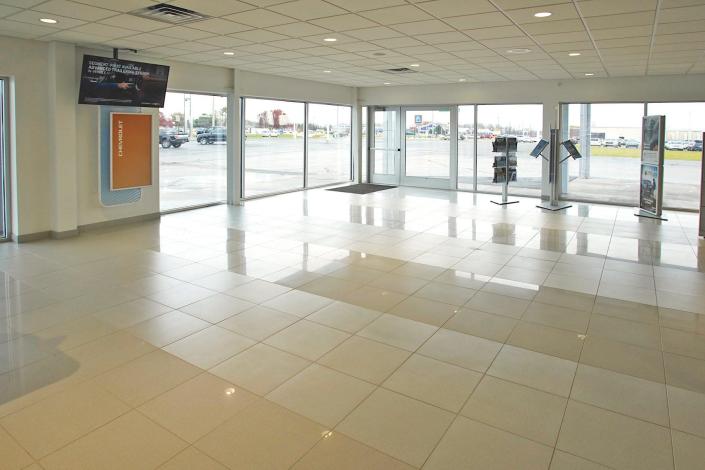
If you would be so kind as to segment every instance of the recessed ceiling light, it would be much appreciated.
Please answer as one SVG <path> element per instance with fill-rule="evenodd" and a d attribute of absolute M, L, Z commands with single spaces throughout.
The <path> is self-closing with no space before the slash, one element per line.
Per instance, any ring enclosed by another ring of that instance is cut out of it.
<path fill-rule="evenodd" d="M 228 52 L 224 52 L 223 54 L 228 56 L 232 56 L 236 54 L 235 53 L 230 51 L 226 51 Z"/>
<path fill-rule="evenodd" d="M 534 16 L 538 18 L 543 18 L 551 16 L 553 14 L 550 12 L 539 12 L 534 14 Z"/>
<path fill-rule="evenodd" d="M 40 21 L 44 23 L 53 24 L 59 23 L 58 22 L 58 21 L 54 19 L 48 18 L 41 18 Z"/>
<path fill-rule="evenodd" d="M 593 76 L 594 76 L 594 73 L 585 73 L 584 75 L 588 77 Z"/>
<path fill-rule="evenodd" d="M 466 82 L 467 80 L 466 78 L 462 78 L 457 81 L 461 82 Z"/>
<path fill-rule="evenodd" d="M 509 54 L 526 54 L 531 52 L 531 50 L 526 48 L 518 48 L 514 49 L 510 49 L 506 51 Z"/>
<path fill-rule="evenodd" d="M 386 86 L 391 85 L 391 83 L 389 82 L 384 82 L 385 87 Z"/>
<path fill-rule="evenodd" d="M 578 52 L 574 52 L 567 54 L 572 57 L 580 56 L 582 54 Z"/>
<path fill-rule="evenodd" d="M 324 38 L 324 41 L 327 42 L 336 42 L 337 40 L 337 38 Z"/>
<path fill-rule="evenodd" d="M 411 64 L 408 66 L 413 67 L 418 67 L 421 65 L 419 64 L 418 64 L 414 63 L 416 64 Z"/>
<path fill-rule="evenodd" d="M 331 70 L 325 70 L 322 72 L 327 73 L 331 73 Z"/>

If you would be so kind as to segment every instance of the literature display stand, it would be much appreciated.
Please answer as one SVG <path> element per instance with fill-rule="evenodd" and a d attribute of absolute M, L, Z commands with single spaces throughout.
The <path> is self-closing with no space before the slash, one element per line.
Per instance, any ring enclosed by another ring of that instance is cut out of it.
<path fill-rule="evenodd" d="M 662 216 L 664 164 L 665 136 L 665 116 L 643 116 L 642 133 L 639 206 L 634 215 L 640 217 L 662 220 L 668 220 Z"/>
<path fill-rule="evenodd" d="M 502 197 L 501 201 L 492 200 L 491 202 L 498 205 L 505 205 L 518 203 L 518 200 L 508 201 L 508 186 L 510 181 L 516 181 L 516 176 L 517 158 L 516 154 L 517 148 L 517 141 L 516 137 L 496 137 L 493 143 L 493 153 L 495 153 L 493 166 L 494 172 L 493 183 L 502 183 Z"/>
<path fill-rule="evenodd" d="M 568 158 L 578 159 L 582 157 L 570 139 L 560 143 L 559 134 L 558 129 L 551 129 L 551 138 L 550 142 L 542 139 L 530 155 L 536 158 L 540 156 L 549 163 L 550 198 L 547 204 L 540 204 L 535 207 L 556 212 L 573 206 L 569 204 L 563 204 L 559 201 L 558 192 L 557 176 L 561 166 Z M 561 144 L 568 152 L 568 156 L 561 158 L 560 151 Z M 549 158 L 542 154 L 546 147 L 550 147 Z"/>

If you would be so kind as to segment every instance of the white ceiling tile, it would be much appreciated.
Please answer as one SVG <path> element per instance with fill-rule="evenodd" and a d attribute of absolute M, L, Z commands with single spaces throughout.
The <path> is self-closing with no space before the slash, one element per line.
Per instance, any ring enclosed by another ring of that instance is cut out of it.
<path fill-rule="evenodd" d="M 657 0 L 621 0 L 617 1 L 613 0 L 583 0 L 578 2 L 578 6 L 583 16 L 588 17 L 610 15 L 616 15 L 644 11 L 656 11 Z"/>
<path fill-rule="evenodd" d="M 458 29 L 476 29 L 499 26 L 505 26 L 512 25 L 511 21 L 503 14 L 495 12 L 482 14 L 461 16 L 446 19 L 447 22 Z"/>
<path fill-rule="evenodd" d="M 393 38 L 371 41 L 375 44 L 381 47 L 386 48 L 397 48 L 404 47 L 419 46 L 423 45 L 423 43 L 413 38 L 406 36 L 403 37 Z"/>
<path fill-rule="evenodd" d="M 617 28 L 601 29 L 591 30 L 591 34 L 595 40 L 601 40 L 641 36 L 651 36 L 653 27 L 650 25 L 644 25 L 642 26 L 637 26 Z"/>
<path fill-rule="evenodd" d="M 21 9 L 15 7 L 3 5 L 0 5 L 0 18 L 2 18 L 9 15 L 17 13 L 21 11 Z"/>
<path fill-rule="evenodd" d="M 411 35 L 436 33 L 453 31 L 452 27 L 441 21 L 433 19 L 435 20 L 428 20 L 397 24 L 393 25 L 392 28 L 405 34 Z"/>
<path fill-rule="evenodd" d="M 608 28 L 615 28 L 644 25 L 653 25 L 656 12 L 648 11 L 644 12 L 616 15 L 608 15 L 585 18 L 586 24 L 590 30 Z"/>
<path fill-rule="evenodd" d="M 114 10 L 122 12 L 127 12 L 153 5 L 157 2 L 150 0 L 118 0 L 120 1 L 112 0 L 80 0 L 84 3 L 89 3 L 93 6 L 103 8 Z M 29 0 L 17 0 L 20 2 L 30 3 Z M 42 3 L 32 0 L 32 3 Z"/>
<path fill-rule="evenodd" d="M 136 32 L 124 28 L 120 28 L 94 23 L 88 23 L 71 29 L 72 31 L 108 38 L 116 38 L 130 36 Z"/>
<path fill-rule="evenodd" d="M 88 21 L 95 21 L 116 15 L 117 11 L 99 8 L 66 0 L 51 0 L 47 2 L 33 7 L 34 10 L 46 13 L 67 16 L 81 20 Z"/>
<path fill-rule="evenodd" d="M 300 37 L 326 33 L 327 29 L 305 22 L 297 22 L 276 26 L 277 27 L 267 28 L 271 31 L 281 34 L 293 37 Z"/>
<path fill-rule="evenodd" d="M 156 34 L 183 40 L 202 40 L 213 36 L 213 34 L 205 31 L 197 30 L 183 26 L 172 26 L 153 32 Z"/>
<path fill-rule="evenodd" d="M 252 42 L 267 42 L 287 39 L 285 35 L 278 34 L 268 30 L 262 29 L 252 29 L 254 30 L 245 31 L 229 35 L 232 37 Z"/>
<path fill-rule="evenodd" d="M 160 46 L 164 46 L 173 43 L 175 39 L 150 33 L 140 33 L 142 34 L 130 35 L 129 38 L 131 41 L 135 41 L 138 43 L 142 43 L 139 49 L 146 47 L 146 45 Z"/>
<path fill-rule="evenodd" d="M 372 40 L 403 36 L 403 34 L 390 28 L 379 26 L 381 27 L 368 28 L 357 30 L 346 31 L 346 34 L 362 40 Z"/>
<path fill-rule="evenodd" d="M 225 48 L 230 48 L 251 43 L 242 39 L 235 38 L 228 36 L 212 36 L 214 37 L 200 39 L 197 41 L 205 44 L 212 45 Z"/>
<path fill-rule="evenodd" d="M 287 15 L 300 20 L 308 20 L 330 16 L 345 14 L 346 11 L 329 3 L 319 0 L 298 0 L 268 7 L 272 10 L 282 14 Z"/>
<path fill-rule="evenodd" d="M 656 31 L 656 34 L 671 34 L 675 33 L 688 32 L 705 31 L 705 21 L 687 21 L 689 22 L 667 23 L 658 23 Z"/>
<path fill-rule="evenodd" d="M 428 34 L 421 35 L 415 36 L 420 40 L 426 43 L 431 44 L 440 44 L 454 42 L 459 42 L 468 39 L 466 35 L 456 31 L 451 32 Z"/>
<path fill-rule="evenodd" d="M 551 44 L 571 42 L 579 42 L 590 41 L 590 38 L 586 32 L 583 29 L 582 31 L 547 34 L 533 35 L 533 38 L 541 44 Z"/>
<path fill-rule="evenodd" d="M 296 50 L 300 49 L 305 48 L 315 47 L 316 45 L 308 41 L 300 39 L 291 39 L 287 38 L 282 40 L 273 41 L 266 43 L 268 44 L 281 49 L 290 50 Z"/>
<path fill-rule="evenodd" d="M 0 0 L 0 4 L 10 6 L 21 8 L 30 8 L 35 5 L 38 5 L 46 0 Z"/>
<path fill-rule="evenodd" d="M 330 3 L 346 9 L 347 10 L 357 12 L 367 10 L 377 9 L 385 7 L 403 5 L 407 4 L 405 0 L 326 0 Z"/>
<path fill-rule="evenodd" d="M 281 50 L 281 49 L 274 47 L 270 45 L 262 44 L 251 44 L 249 45 L 239 46 L 237 50 L 255 54 L 262 54 L 276 52 Z"/>
<path fill-rule="evenodd" d="M 169 27 L 169 24 L 127 14 L 121 14 L 98 21 L 99 23 L 107 25 L 145 32 L 151 32 Z"/>
<path fill-rule="evenodd" d="M 550 5 L 510 10 L 507 10 L 506 13 L 511 19 L 520 24 L 527 24 L 576 19 L 580 17 L 573 3 L 565 3 L 567 4 Z M 544 11 L 552 13 L 549 18 L 540 18 L 534 17 L 535 13 L 544 12 Z"/>
<path fill-rule="evenodd" d="M 430 15 L 426 13 L 422 10 L 412 5 L 407 5 L 403 6 L 391 7 L 361 12 L 360 14 L 365 17 L 380 24 L 389 25 L 432 19 Z"/>
<path fill-rule="evenodd" d="M 678 8 L 666 9 L 661 10 L 659 16 L 659 23 L 667 23 L 705 19 L 705 4 L 696 6 Z"/>
<path fill-rule="evenodd" d="M 524 34 L 521 30 L 515 26 L 498 26 L 498 27 L 467 30 L 464 31 L 465 34 L 476 40 L 511 37 L 515 37 Z"/>
<path fill-rule="evenodd" d="M 190 23 L 188 26 L 195 29 L 220 34 L 230 34 L 252 29 L 250 26 L 244 25 L 223 19 L 219 18 L 211 18 L 211 19 Z"/>
<path fill-rule="evenodd" d="M 343 15 L 339 15 L 325 18 L 311 20 L 311 23 L 324 28 L 334 31 L 345 31 L 373 27 L 377 25 L 373 22 L 356 14 L 347 14 Z"/>
<path fill-rule="evenodd" d="M 415 4 L 432 15 L 442 18 L 481 13 L 493 12 L 497 10 L 488 0 L 474 0 L 470 1 L 464 0 L 436 0 L 432 1 L 424 1 Z"/>
<path fill-rule="evenodd" d="M 59 21 L 55 24 L 51 24 L 40 22 L 40 19 L 48 17 L 46 13 L 30 10 L 25 10 L 5 18 L 9 20 L 41 25 L 55 30 L 66 29 L 85 24 L 85 21 L 55 14 L 50 14 L 51 18 Z"/>
<path fill-rule="evenodd" d="M 297 22 L 296 20 L 288 16 L 264 9 L 255 9 L 226 16 L 225 19 L 250 26 L 254 28 L 262 28 Z"/>
<path fill-rule="evenodd" d="M 254 8 L 251 4 L 235 0 L 174 0 L 169 3 L 211 16 L 218 17 L 227 15 L 247 10 Z"/>
<path fill-rule="evenodd" d="M 571 19 L 559 21 L 548 21 L 537 23 L 522 24 L 522 27 L 526 32 L 533 35 L 536 34 L 543 34 L 578 31 L 584 30 L 583 22 L 580 19 L 576 18 L 575 19 Z"/>

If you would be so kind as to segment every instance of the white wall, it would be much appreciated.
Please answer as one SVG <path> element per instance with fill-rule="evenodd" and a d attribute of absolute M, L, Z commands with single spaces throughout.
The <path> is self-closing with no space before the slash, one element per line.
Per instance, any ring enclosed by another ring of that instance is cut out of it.
<path fill-rule="evenodd" d="M 143 190 L 143 198 L 136 204 L 104 208 L 99 201 L 98 174 L 99 156 L 98 107 L 77 104 L 80 71 L 83 54 L 110 56 L 110 52 L 84 49 L 69 44 L 41 42 L 0 36 L 0 77 L 9 77 L 11 86 L 10 107 L 12 131 L 10 136 L 11 148 L 12 227 L 13 237 L 49 232 L 70 233 L 81 226 L 151 214 L 159 213 L 158 150 L 155 138 L 154 151 L 154 185 Z M 229 95 L 234 107 L 240 95 L 355 105 L 355 89 L 348 87 L 233 70 L 229 68 L 154 59 L 128 53 L 120 53 L 123 58 L 170 65 L 169 90 L 221 94 Z M 142 112 L 151 112 L 157 115 L 157 110 L 144 108 Z M 158 132 L 158 122 L 155 118 L 155 132 Z M 239 79 L 236 93 L 235 76 Z"/>
<path fill-rule="evenodd" d="M 371 105 L 401 105 L 506 104 L 543 104 L 543 136 L 550 136 L 550 129 L 558 127 L 558 111 L 560 103 L 601 102 L 650 102 L 705 101 L 705 75 L 690 75 L 688 76 L 664 76 L 617 78 L 596 78 L 572 80 L 547 80 L 486 83 L 462 83 L 443 85 L 405 86 L 391 86 L 360 88 L 358 94 L 359 104 L 364 106 Z M 546 177 L 541 190 L 544 197 L 548 196 L 550 188 Z M 544 160 L 543 175 L 548 174 L 548 166 Z"/>
<path fill-rule="evenodd" d="M 10 164 L 14 170 L 11 175 L 12 209 L 11 222 L 13 234 L 22 233 L 31 233 L 46 230 L 51 216 L 49 204 L 50 186 L 49 151 L 48 127 L 50 119 L 47 107 L 49 89 L 48 62 L 48 48 L 46 43 L 31 41 L 0 36 L 0 76 L 9 77 L 11 82 L 10 113 L 11 125 L 13 129 L 10 136 Z"/>

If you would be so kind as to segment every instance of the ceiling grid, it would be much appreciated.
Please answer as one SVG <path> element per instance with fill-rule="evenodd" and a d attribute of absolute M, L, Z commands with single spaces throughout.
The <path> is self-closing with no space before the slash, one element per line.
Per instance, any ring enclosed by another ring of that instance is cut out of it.
<path fill-rule="evenodd" d="M 705 73 L 705 0 L 259 0 L 164 0 L 169 4 L 207 15 L 208 19 L 178 26 L 133 15 L 129 12 L 159 3 L 153 0 L 0 0 L 0 34 L 44 41 L 63 41 L 93 48 L 127 47 L 140 50 L 136 58 L 153 58 L 216 65 L 353 86 L 366 86 L 552 79 L 616 76 L 674 75 Z M 392 75 L 383 70 L 402 67 L 411 68 L 415 73 Z M 53 19 L 56 23 L 44 23 L 42 19 Z M 535 17 L 543 11 L 551 16 Z"/>

